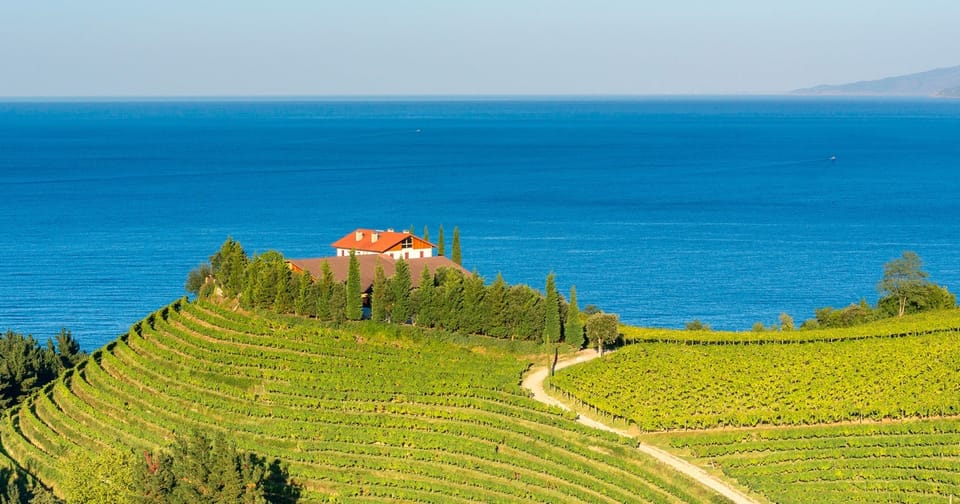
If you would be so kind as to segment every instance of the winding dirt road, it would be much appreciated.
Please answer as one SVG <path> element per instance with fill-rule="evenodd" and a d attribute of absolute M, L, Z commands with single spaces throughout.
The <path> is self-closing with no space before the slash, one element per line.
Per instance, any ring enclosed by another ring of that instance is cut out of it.
<path fill-rule="evenodd" d="M 737 504 L 757 504 L 757 502 L 731 486 L 707 473 L 698 467 L 658 448 L 639 442 L 638 449 L 722 495 Z M 545 404 L 556 406 L 566 410 L 571 409 L 545 392 L 543 383 L 548 373 L 548 367 L 534 369 L 523 378 L 522 386 L 532 392 L 534 399 Z M 591 360 L 598 356 L 595 350 L 588 349 L 578 352 L 574 358 L 558 362 L 556 369 L 559 369 Z M 580 414 L 576 420 L 587 426 L 627 437 L 631 437 L 627 432 L 609 426 Z"/>

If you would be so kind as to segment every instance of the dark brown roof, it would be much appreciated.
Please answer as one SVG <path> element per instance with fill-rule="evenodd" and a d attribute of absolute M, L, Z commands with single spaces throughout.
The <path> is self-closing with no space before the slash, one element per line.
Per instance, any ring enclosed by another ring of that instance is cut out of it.
<path fill-rule="evenodd" d="M 350 256 L 335 256 L 331 257 L 296 259 L 289 259 L 288 262 L 295 271 L 309 271 L 315 280 L 320 277 L 322 264 L 325 260 L 329 265 L 335 279 L 341 282 L 347 282 Z M 360 267 L 361 289 L 365 292 L 371 289 L 374 281 L 376 265 L 378 260 L 382 267 L 387 278 L 394 276 L 396 260 L 387 255 L 364 254 L 356 255 Z M 438 268 L 450 268 L 458 270 L 468 275 L 471 273 L 445 256 L 422 258 L 413 258 L 406 260 L 410 270 L 412 287 L 419 287 L 420 278 L 425 267 L 433 274 Z"/>

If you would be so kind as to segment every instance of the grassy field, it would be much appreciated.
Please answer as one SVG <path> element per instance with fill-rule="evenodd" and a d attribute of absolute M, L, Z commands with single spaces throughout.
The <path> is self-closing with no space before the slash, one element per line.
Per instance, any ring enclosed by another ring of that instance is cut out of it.
<path fill-rule="evenodd" d="M 635 342 L 600 360 L 562 370 L 549 380 L 555 392 L 585 410 L 635 425 L 644 432 L 641 438 L 681 453 L 702 466 L 719 468 L 727 475 L 776 502 L 946 502 L 960 494 L 960 390 L 960 334 L 956 309 L 870 324 L 858 328 L 787 333 L 720 333 L 627 329 L 627 337 Z"/>
<path fill-rule="evenodd" d="M 504 345 L 460 344 L 440 341 L 413 330 L 362 324 L 333 330 L 304 321 L 237 314 L 208 303 L 175 304 L 152 315 L 6 416 L 0 429 L 4 453 L 55 489 L 64 472 L 63 457 L 77 450 L 96 452 L 110 446 L 152 450 L 167 443 L 173 432 L 194 428 L 227 432 L 240 448 L 289 464 L 291 477 L 303 487 L 303 502 L 357 501 L 484 502 L 716 502 L 719 497 L 634 450 L 633 442 L 583 427 L 559 410 L 535 403 L 519 385 L 521 374 L 530 364 Z"/>

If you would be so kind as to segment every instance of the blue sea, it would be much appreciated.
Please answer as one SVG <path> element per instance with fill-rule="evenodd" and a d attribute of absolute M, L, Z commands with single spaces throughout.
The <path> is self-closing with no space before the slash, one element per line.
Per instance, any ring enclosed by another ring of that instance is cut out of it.
<path fill-rule="evenodd" d="M 750 98 L 303 100 L 5 102 L 0 107 L 0 328 L 46 338 L 68 327 L 89 351 L 109 342 L 146 314 L 182 295 L 186 272 L 212 255 L 229 235 L 252 253 L 275 249 L 292 258 L 331 255 L 330 243 L 358 227 L 428 229 L 433 240 L 443 224 L 449 249 L 454 226 L 461 230 L 464 265 L 491 280 L 500 271 L 508 282 L 542 287 L 547 274 L 555 271 L 561 291 L 576 285 L 581 308 L 592 303 L 634 325 L 679 327 L 696 318 L 722 329 L 747 330 L 757 320 L 771 325 L 783 311 L 800 321 L 813 316 L 814 307 L 875 300 L 883 264 L 906 250 L 918 251 L 935 282 L 960 291 L 960 101 L 766 97 Z"/>

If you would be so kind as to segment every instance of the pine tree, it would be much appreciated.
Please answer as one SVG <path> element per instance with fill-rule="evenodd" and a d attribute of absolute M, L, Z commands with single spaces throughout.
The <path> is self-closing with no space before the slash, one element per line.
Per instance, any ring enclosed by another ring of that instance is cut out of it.
<path fill-rule="evenodd" d="M 332 285 L 330 297 L 330 307 L 332 320 L 336 323 L 341 323 L 346 320 L 346 304 L 347 304 L 345 283 L 335 281 Z"/>
<path fill-rule="evenodd" d="M 458 265 L 462 265 L 459 229 L 455 227 L 453 232 L 451 260 Z"/>
<path fill-rule="evenodd" d="M 384 270 L 379 260 L 376 265 L 371 304 L 371 319 L 375 322 L 384 322 L 387 318 L 387 308 L 386 304 L 387 298 L 387 282 Z"/>
<path fill-rule="evenodd" d="M 393 308 L 391 314 L 391 320 L 396 323 L 405 323 L 410 319 L 411 315 L 410 290 L 411 286 L 411 276 L 408 264 L 402 257 L 395 262 L 395 272 L 391 282 L 393 294 Z"/>
<path fill-rule="evenodd" d="M 486 290 L 483 303 L 483 319 L 484 333 L 491 336 L 502 338 L 508 337 L 510 333 L 509 327 L 506 320 L 506 310 L 507 306 L 506 299 L 508 287 L 501 273 L 498 273 L 494 282 Z"/>
<path fill-rule="evenodd" d="M 463 303 L 461 317 L 461 331 L 470 334 L 477 334 L 482 332 L 483 324 L 483 301 L 485 290 L 484 280 L 475 270 L 473 274 L 465 277 L 463 283 Z"/>
<path fill-rule="evenodd" d="M 424 267 L 421 273 L 420 283 L 416 293 L 416 310 L 415 321 L 418 326 L 427 327 L 433 327 L 435 324 L 436 303 L 435 298 L 434 276 L 427 267 Z"/>
<path fill-rule="evenodd" d="M 321 266 L 321 272 L 317 287 L 317 306 L 316 310 L 318 319 L 328 321 L 333 320 L 333 313 L 331 307 L 331 299 L 332 291 L 335 280 L 331 269 L 328 262 L 324 261 Z"/>
<path fill-rule="evenodd" d="M 429 242 L 429 232 L 428 227 L 426 224 L 423 229 L 423 234 L 422 236 L 423 240 Z"/>
<path fill-rule="evenodd" d="M 545 306 L 545 318 L 542 336 L 545 344 L 549 345 L 559 342 L 561 334 L 560 308 L 559 297 L 555 283 L 555 275 L 551 272 L 547 277 L 546 283 Z"/>
<path fill-rule="evenodd" d="M 316 290 L 312 276 L 309 271 L 304 270 L 301 274 L 296 275 L 297 295 L 295 302 L 295 313 L 304 316 L 315 316 L 317 307 Z"/>
<path fill-rule="evenodd" d="M 438 256 L 444 256 L 445 254 L 444 236 L 444 232 L 442 224 L 438 227 L 438 241 L 437 245 L 438 249 Z"/>
<path fill-rule="evenodd" d="M 577 303 L 576 290 L 575 286 L 571 286 L 570 298 L 564 328 L 564 338 L 567 343 L 577 349 L 583 348 L 584 340 L 583 324 L 580 318 L 580 311 Z"/>
<path fill-rule="evenodd" d="M 354 250 L 350 250 L 350 255 L 348 273 L 348 277 L 346 285 L 346 318 L 349 320 L 360 320 L 362 317 L 362 299 L 359 261 Z"/>
<path fill-rule="evenodd" d="M 463 277 L 461 272 L 456 270 L 448 269 L 448 273 L 445 277 L 443 282 L 439 287 L 437 291 L 437 302 L 435 303 L 439 308 L 438 318 L 440 327 L 449 331 L 458 331 L 460 327 L 460 322 L 463 304 Z"/>

